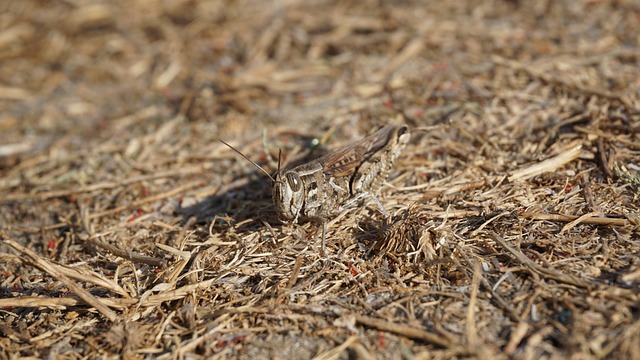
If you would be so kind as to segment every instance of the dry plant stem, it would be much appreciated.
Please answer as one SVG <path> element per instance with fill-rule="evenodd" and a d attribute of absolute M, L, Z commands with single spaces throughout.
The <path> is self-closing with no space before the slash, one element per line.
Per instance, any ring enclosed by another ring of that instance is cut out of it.
<path fill-rule="evenodd" d="M 171 353 L 166 354 L 162 356 L 158 357 L 158 359 L 185 359 L 185 354 L 194 350 L 197 346 L 211 338 L 221 329 L 225 327 L 236 318 L 227 314 L 223 314 L 218 320 L 218 325 L 207 331 L 206 333 L 199 336 L 192 340 L 186 341 L 179 346 Z"/>
<path fill-rule="evenodd" d="M 350 337 L 338 346 L 332 349 L 320 354 L 313 358 L 313 360 L 327 360 L 338 359 L 341 354 L 347 349 L 359 340 L 358 336 L 354 336 L 356 335 Z"/>
<path fill-rule="evenodd" d="M 593 196 L 593 192 L 590 183 L 584 178 L 582 179 L 581 180 L 581 184 L 583 189 L 582 194 L 591 211 L 596 211 L 600 213 L 603 213 L 595 203 Z"/>
<path fill-rule="evenodd" d="M 495 291 L 491 283 L 480 273 L 480 280 L 484 288 L 491 294 L 491 298 L 496 304 L 496 306 L 506 312 L 510 319 L 515 322 L 520 322 L 520 317 L 516 311 Z M 474 263 L 471 259 L 465 252 L 461 251 L 462 255 L 469 264 Z M 456 262 L 458 267 L 462 267 L 462 264 Z"/>
<path fill-rule="evenodd" d="M 33 227 L 25 228 L 27 227 L 8 226 L 4 226 L 0 227 L 0 230 L 13 231 L 23 233 L 27 233 L 32 234 L 55 230 L 62 228 L 70 225 L 67 223 L 59 223 L 40 227 Z"/>
<path fill-rule="evenodd" d="M 605 149 L 603 137 L 599 137 L 596 144 L 597 148 L 596 158 L 597 156 L 598 164 L 602 171 L 606 174 L 607 178 L 612 179 L 613 177 L 613 172 L 611 164 L 611 159 L 615 159 L 615 155 L 611 156 Z"/>
<path fill-rule="evenodd" d="M 0 307 L 29 307 L 40 308 L 44 307 L 54 309 L 64 309 L 69 307 L 73 307 L 81 305 L 91 305 L 81 299 L 69 297 L 59 298 L 54 298 L 30 296 L 22 296 L 24 297 L 6 298 L 0 299 Z M 118 307 L 114 304 L 110 303 L 110 299 L 100 299 L 104 304 L 110 307 Z"/>
<path fill-rule="evenodd" d="M 205 185 L 202 180 L 197 180 L 180 186 L 158 195 L 149 197 L 112 209 L 92 214 L 89 217 L 89 219 L 94 219 L 115 214 L 129 209 L 138 207 L 142 205 L 150 203 L 170 197 L 189 190 L 198 187 Z"/>
<path fill-rule="evenodd" d="M 61 272 L 49 262 L 43 259 L 33 251 L 19 244 L 15 241 L 2 234 L 5 243 L 13 248 L 17 251 L 27 256 L 27 262 L 54 277 L 66 285 L 73 292 L 89 304 L 95 308 L 112 322 L 117 320 L 117 314 L 106 306 L 102 302 Z"/>
<path fill-rule="evenodd" d="M 186 168 L 182 168 L 179 170 L 174 170 L 158 172 L 151 175 L 145 175 L 123 180 L 118 182 L 103 182 L 69 190 L 70 189 L 50 191 L 32 194 L 10 194 L 4 197 L 3 200 L 8 201 L 22 201 L 30 199 L 38 201 L 42 201 L 57 197 L 61 197 L 95 191 L 101 190 L 112 189 L 118 187 L 126 186 L 134 183 L 164 178 L 203 173 L 210 167 L 204 166 L 196 166 L 198 167 Z"/>
<path fill-rule="evenodd" d="M 553 157 L 523 169 L 518 170 L 512 173 L 512 174 L 508 179 L 509 181 L 524 180 L 534 177 L 547 172 L 552 172 L 564 165 L 578 158 L 582 153 L 582 145 L 577 145 L 564 152 Z"/>
<path fill-rule="evenodd" d="M 138 254 L 123 250 L 113 245 L 107 243 L 95 237 L 90 237 L 88 243 L 106 251 L 115 256 L 125 259 L 129 260 L 135 263 L 140 263 L 148 265 L 157 267 L 161 267 L 165 265 L 166 261 L 156 258 Z"/>
<path fill-rule="evenodd" d="M 448 348 L 454 346 L 453 341 L 446 337 L 429 332 L 424 330 L 390 321 L 361 315 L 353 314 L 356 322 L 365 326 L 392 333 L 416 340 L 423 341 L 443 347 Z M 323 318 L 327 316 L 344 316 L 348 313 L 338 313 L 328 309 L 319 310 L 314 308 L 310 309 L 305 306 L 298 306 L 295 304 L 289 304 L 289 308 L 298 310 L 301 312 L 310 312 Z M 225 309 L 225 312 L 232 313 L 269 313 L 273 311 L 272 309 L 251 307 L 250 305 L 245 307 L 237 308 L 233 309 L 229 308 Z"/>
<path fill-rule="evenodd" d="M 486 185 L 488 181 L 484 180 L 473 181 L 467 182 L 460 184 L 453 185 L 442 192 L 443 195 L 451 195 L 463 192 L 468 192 Z M 492 182 L 501 180 L 498 176 L 491 179 Z"/>
<path fill-rule="evenodd" d="M 156 306 L 168 301 L 172 301 L 183 298 L 187 296 L 197 290 L 210 288 L 214 284 L 217 279 L 211 279 L 195 284 L 191 285 L 187 285 L 176 289 L 168 291 L 164 291 L 158 294 L 150 295 L 145 298 L 140 299 L 139 306 L 144 307 Z"/>
<path fill-rule="evenodd" d="M 93 298 L 98 300 L 105 305 L 113 308 L 124 309 L 135 304 L 139 307 L 148 307 L 157 306 L 165 302 L 173 301 L 181 299 L 187 296 L 197 290 L 208 289 L 213 285 L 215 279 L 211 279 L 197 284 L 185 286 L 174 290 L 168 291 L 153 295 L 144 296 L 140 299 L 133 299 Z M 78 299 L 73 297 L 59 298 L 35 297 L 28 296 L 26 297 L 0 299 L 0 306 L 39 307 L 59 308 L 79 306 L 80 305 L 88 305 L 93 306 L 93 304 L 83 298 Z M 237 301 L 245 301 L 249 298 L 242 298 Z"/>
<path fill-rule="evenodd" d="M 579 132 L 591 135 L 595 135 L 601 138 L 609 140 L 613 142 L 619 143 L 628 147 L 632 149 L 640 149 L 640 142 L 628 140 L 620 136 L 613 135 L 604 131 L 596 130 L 579 126 L 575 126 L 575 130 Z M 616 154 L 609 154 L 607 159 L 602 159 L 607 161 L 607 166 L 610 166 L 611 157 Z"/>
<path fill-rule="evenodd" d="M 74 280 L 91 284 L 101 287 L 126 298 L 130 298 L 130 294 L 123 289 L 120 285 L 113 281 L 105 278 L 101 275 L 95 272 L 84 271 L 74 268 L 52 263 L 50 263 L 50 266 L 54 267 L 61 273 Z M 2 254 L 19 262 L 25 261 L 21 257 L 10 254 Z"/>
<path fill-rule="evenodd" d="M 594 218 L 598 216 L 599 212 L 592 212 L 585 214 L 568 223 L 561 229 L 560 234 L 562 234 L 568 231 L 572 228 L 581 223 L 584 222 L 589 219 Z"/>
<path fill-rule="evenodd" d="M 540 213 L 524 212 L 521 216 L 525 218 L 536 220 L 546 220 L 566 222 L 572 222 L 580 219 L 580 223 L 589 224 L 601 225 L 620 226 L 624 226 L 631 225 L 629 221 L 625 219 L 603 217 L 598 217 L 590 216 L 585 218 L 581 217 L 558 214 L 550 214 Z M 590 213 L 589 215 L 594 215 Z"/>
<path fill-rule="evenodd" d="M 488 280 L 481 276 L 481 280 L 485 288 L 491 293 L 492 297 L 495 301 L 497 303 L 498 307 L 505 311 L 509 317 L 513 321 L 520 321 L 520 318 L 514 309 L 498 294 L 495 291 L 491 285 Z"/>
<path fill-rule="evenodd" d="M 413 339 L 423 341 L 447 348 L 453 345 L 452 341 L 439 335 L 434 334 L 423 330 L 389 321 L 365 316 L 359 315 L 355 315 L 356 322 L 369 327 L 377 328 L 376 329 L 393 333 Z"/>
<path fill-rule="evenodd" d="M 32 296 L 25 296 L 23 297 L 10 298 L 4 299 L 0 299 L 0 306 L 31 307 L 47 307 L 53 309 L 63 309 L 68 307 L 87 306 L 92 306 L 82 299 L 77 297 L 55 298 Z M 110 308 L 121 309 L 125 309 L 136 303 L 136 299 L 99 298 L 102 303 Z"/>
<path fill-rule="evenodd" d="M 129 260 L 136 263 L 142 263 L 153 266 L 162 266 L 166 263 L 163 260 L 133 253 L 130 251 L 125 251 L 119 248 L 118 247 L 102 241 L 102 235 L 96 235 L 94 232 L 94 228 L 91 223 L 90 214 L 87 208 L 81 206 L 80 209 L 81 224 L 87 234 L 89 234 L 88 243 L 101 249 L 105 250 L 113 255 Z M 80 238 L 87 238 L 83 236 Z"/>
<path fill-rule="evenodd" d="M 135 208 L 145 204 L 165 199 L 178 194 L 204 185 L 203 181 L 200 180 L 188 183 L 161 194 L 155 196 L 149 197 L 112 209 L 88 215 L 91 220 L 111 215 L 133 208 Z M 37 233 L 43 231 L 47 231 L 59 229 L 69 225 L 66 223 L 60 223 L 37 228 L 26 228 L 10 226 L 3 226 L 1 230 L 6 230 L 29 233 Z M 244 179 L 239 183 L 244 183 L 248 180 Z"/>
<path fill-rule="evenodd" d="M 301 267 L 303 262 L 303 258 L 302 256 L 298 256 L 295 261 L 294 267 L 287 285 L 287 289 L 291 289 L 295 284 L 297 282 L 297 278 L 300 272 Z"/>
<path fill-rule="evenodd" d="M 477 303 L 478 291 L 479 286 L 481 277 L 481 269 L 480 265 L 477 261 L 474 266 L 474 271 L 472 283 L 471 290 L 470 298 L 467 310 L 467 320 L 466 324 L 467 340 L 467 346 L 471 349 L 475 348 L 478 345 L 479 341 L 477 334 L 476 322 L 474 314 Z"/>
<path fill-rule="evenodd" d="M 530 326 L 528 322 L 522 321 L 517 324 L 515 330 L 511 333 L 510 339 L 505 348 L 505 353 L 508 355 L 512 355 L 517 349 L 518 345 L 527 334 L 530 330 Z"/>
<path fill-rule="evenodd" d="M 580 279 L 572 275 L 562 273 L 558 271 L 542 267 L 531 260 L 521 252 L 510 246 L 504 239 L 494 232 L 491 232 L 491 238 L 506 250 L 515 256 L 517 260 L 527 267 L 536 274 L 550 278 L 560 282 L 576 286 L 587 289 L 590 289 L 595 285 L 591 283 Z"/>

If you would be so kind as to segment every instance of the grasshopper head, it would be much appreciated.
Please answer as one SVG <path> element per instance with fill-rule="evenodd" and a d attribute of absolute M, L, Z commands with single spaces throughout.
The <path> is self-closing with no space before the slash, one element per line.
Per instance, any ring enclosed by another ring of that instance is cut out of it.
<path fill-rule="evenodd" d="M 304 200 L 304 186 L 301 178 L 295 171 L 285 170 L 277 173 L 274 178 L 273 191 L 273 200 L 276 210 L 281 221 L 288 222 L 297 220 L 303 206 Z"/>

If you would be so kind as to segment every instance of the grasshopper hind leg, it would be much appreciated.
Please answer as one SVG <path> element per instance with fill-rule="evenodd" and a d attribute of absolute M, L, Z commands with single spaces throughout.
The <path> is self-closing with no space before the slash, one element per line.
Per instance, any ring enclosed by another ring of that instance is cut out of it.
<path fill-rule="evenodd" d="M 390 214 L 386 210 L 375 194 L 371 192 L 364 192 L 359 194 L 355 197 L 346 202 L 343 207 L 348 208 L 354 206 L 359 202 L 367 198 L 371 199 L 376 205 L 378 209 L 383 215 L 386 218 L 390 217 Z"/>
<path fill-rule="evenodd" d="M 379 200 L 377 196 L 373 193 L 370 192 L 365 195 L 367 195 L 371 198 L 378 208 L 378 210 L 382 213 L 385 218 L 389 218 L 391 216 L 390 215 L 383 206 L 381 202 Z"/>

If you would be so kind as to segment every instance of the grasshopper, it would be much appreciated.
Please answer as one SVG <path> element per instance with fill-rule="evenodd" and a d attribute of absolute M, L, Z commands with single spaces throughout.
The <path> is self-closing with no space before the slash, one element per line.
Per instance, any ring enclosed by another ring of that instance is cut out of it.
<path fill-rule="evenodd" d="M 274 205 L 279 218 L 282 222 L 289 223 L 304 220 L 323 223 L 323 246 L 327 220 L 347 208 L 351 207 L 368 198 L 374 201 L 381 213 L 388 217 L 387 213 L 375 194 L 387 177 L 394 163 L 410 139 L 408 127 L 404 125 L 388 125 L 355 143 L 351 144 L 319 158 L 290 169 L 280 169 L 280 162 L 276 173 L 273 177 L 265 170 L 232 146 L 221 140 L 226 145 L 264 172 L 272 180 L 272 196 Z"/>

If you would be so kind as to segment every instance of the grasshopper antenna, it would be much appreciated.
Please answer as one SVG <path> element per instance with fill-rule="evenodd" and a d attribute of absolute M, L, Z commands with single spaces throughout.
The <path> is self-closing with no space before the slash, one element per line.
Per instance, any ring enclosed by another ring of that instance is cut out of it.
<path fill-rule="evenodd" d="M 277 172 L 280 173 L 281 165 L 281 149 L 279 149 L 278 160 L 277 168 Z"/>
<path fill-rule="evenodd" d="M 231 149 L 237 153 L 256 167 L 270 178 L 272 182 L 275 182 L 275 180 L 266 170 L 235 148 L 229 144 L 222 140 L 220 140 L 221 142 Z M 280 157 L 279 155 L 278 167 L 278 171 L 279 171 L 280 165 Z"/>

